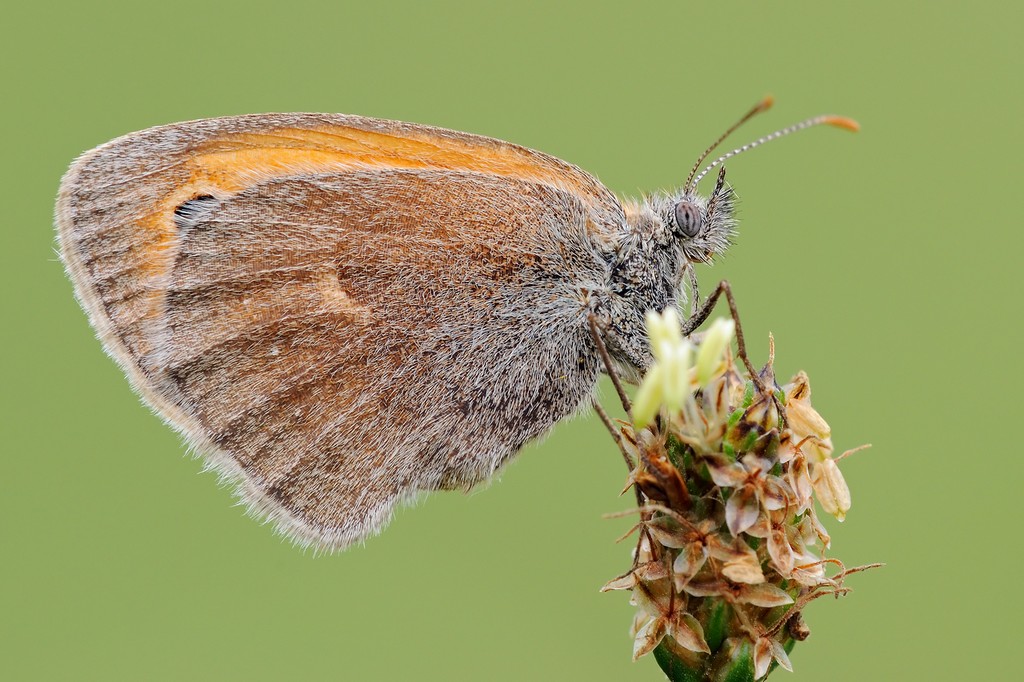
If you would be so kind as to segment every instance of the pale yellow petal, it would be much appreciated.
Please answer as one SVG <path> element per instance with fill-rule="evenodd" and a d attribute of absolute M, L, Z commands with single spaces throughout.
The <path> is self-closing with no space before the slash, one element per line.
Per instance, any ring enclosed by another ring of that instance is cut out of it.
<path fill-rule="evenodd" d="M 697 353 L 696 366 L 696 375 L 698 384 L 702 387 L 706 386 L 711 379 L 718 371 L 724 362 L 723 355 L 731 342 L 735 327 L 733 319 L 717 318 L 705 334 Z"/>
<path fill-rule="evenodd" d="M 674 346 L 665 349 L 661 367 L 661 377 L 664 406 L 671 412 L 678 412 L 683 406 L 683 402 L 691 391 L 690 378 L 692 347 L 690 343 L 684 339 Z"/>
<path fill-rule="evenodd" d="M 656 363 L 649 368 L 640 385 L 633 403 L 632 408 L 635 423 L 638 428 L 642 428 L 651 422 L 658 413 L 663 399 L 661 375 L 662 371 L 661 367 Z"/>
<path fill-rule="evenodd" d="M 672 347 L 683 340 L 679 315 L 673 307 L 668 307 L 660 314 L 654 311 L 648 311 L 645 315 L 648 335 L 650 339 L 652 350 L 657 356 L 663 343 Z"/>

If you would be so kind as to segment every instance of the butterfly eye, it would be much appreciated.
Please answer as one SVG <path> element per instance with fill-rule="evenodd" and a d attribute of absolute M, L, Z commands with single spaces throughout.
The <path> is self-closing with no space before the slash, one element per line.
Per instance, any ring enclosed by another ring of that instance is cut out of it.
<path fill-rule="evenodd" d="M 701 216 L 698 208 L 692 203 L 688 201 L 681 201 L 675 205 L 674 211 L 674 215 L 677 228 L 684 236 L 692 238 L 696 236 L 700 230 L 701 226 Z"/>

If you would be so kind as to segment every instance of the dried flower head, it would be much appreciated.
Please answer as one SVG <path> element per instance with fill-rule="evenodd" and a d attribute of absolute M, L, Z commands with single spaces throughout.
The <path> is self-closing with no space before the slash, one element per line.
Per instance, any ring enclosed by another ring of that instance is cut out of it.
<path fill-rule="evenodd" d="M 811 405 L 809 380 L 802 371 L 781 388 L 776 384 L 771 363 L 755 377 L 741 375 L 733 362 L 731 343 L 735 328 L 732 321 L 717 320 L 699 340 L 683 338 L 674 310 L 646 318 L 656 361 L 642 381 L 633 409 L 634 423 L 622 426 L 619 436 L 628 461 L 636 462 L 628 483 L 637 488 L 640 507 L 639 537 L 630 570 L 606 584 L 602 590 L 630 590 L 637 610 L 632 629 L 635 659 L 652 652 L 670 679 L 725 679 L 736 671 L 760 680 L 777 665 L 792 671 L 788 651 L 810 633 L 799 614 L 809 601 L 827 594 L 845 594 L 844 577 L 865 567 L 846 570 L 840 562 L 824 555 L 831 541 L 817 515 L 814 499 L 824 511 L 842 521 L 851 506 L 850 493 L 833 454 L 830 426 Z"/>

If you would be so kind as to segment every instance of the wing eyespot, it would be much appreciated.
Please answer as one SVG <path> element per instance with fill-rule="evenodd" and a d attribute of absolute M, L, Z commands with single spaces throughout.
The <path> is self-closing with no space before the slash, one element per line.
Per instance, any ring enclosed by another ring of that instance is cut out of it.
<path fill-rule="evenodd" d="M 199 194 L 175 207 L 173 211 L 175 225 L 180 231 L 185 231 L 193 227 L 211 214 L 219 204 L 220 200 L 209 194 Z"/>

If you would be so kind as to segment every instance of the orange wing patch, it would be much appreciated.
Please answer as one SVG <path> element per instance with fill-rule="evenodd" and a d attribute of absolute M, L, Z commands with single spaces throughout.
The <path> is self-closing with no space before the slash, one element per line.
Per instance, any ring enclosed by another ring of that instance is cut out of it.
<path fill-rule="evenodd" d="M 288 115 L 272 114 L 190 122 L 151 129 L 123 137 L 82 156 L 65 177 L 58 206 L 58 220 L 69 265 L 81 286 L 96 288 L 81 295 L 100 304 L 135 358 L 140 359 L 152 349 L 142 332 L 149 320 L 161 315 L 162 277 L 172 269 L 178 235 L 174 219 L 174 208 L 201 195 L 224 197 L 273 179 L 299 175 L 379 169 L 429 169 L 467 171 L 548 185 L 573 194 L 592 207 L 599 223 L 620 222 L 622 210 L 614 196 L 589 174 L 554 157 L 499 140 L 424 126 L 359 117 L 306 114 Z"/>
<path fill-rule="evenodd" d="M 226 134 L 207 141 L 190 151 L 182 163 L 189 179 L 176 187 L 146 215 L 140 217 L 139 224 L 150 234 L 147 242 L 157 251 L 172 247 L 175 233 L 173 210 L 185 201 L 204 194 L 219 195 L 234 193 L 268 180 L 296 175 L 382 168 L 463 170 L 527 180 L 560 188 L 592 200 L 607 200 L 607 191 L 582 171 L 566 164 L 557 166 L 547 163 L 554 159 L 527 149 L 495 140 L 458 134 L 442 137 L 427 129 L 417 130 L 415 135 L 397 135 L 348 126 L 331 125 L 315 128 L 283 127 L 266 132 Z M 165 264 L 158 257 L 151 268 L 163 270 Z"/>
<path fill-rule="evenodd" d="M 415 136 L 402 136 L 346 126 L 325 126 L 318 128 L 282 128 L 263 133 L 243 133 L 226 135 L 209 141 L 192 151 L 186 165 L 192 172 L 192 181 L 180 190 L 236 192 L 257 182 L 291 175 L 377 168 L 425 168 L 470 171 L 505 177 L 511 177 L 549 185 L 592 199 L 598 198 L 594 182 L 582 182 L 565 171 L 570 168 L 590 180 L 583 172 L 569 166 L 560 167 L 543 164 L 550 158 L 520 147 L 484 138 L 459 139 L 466 136 L 441 137 L 422 130 Z"/>

